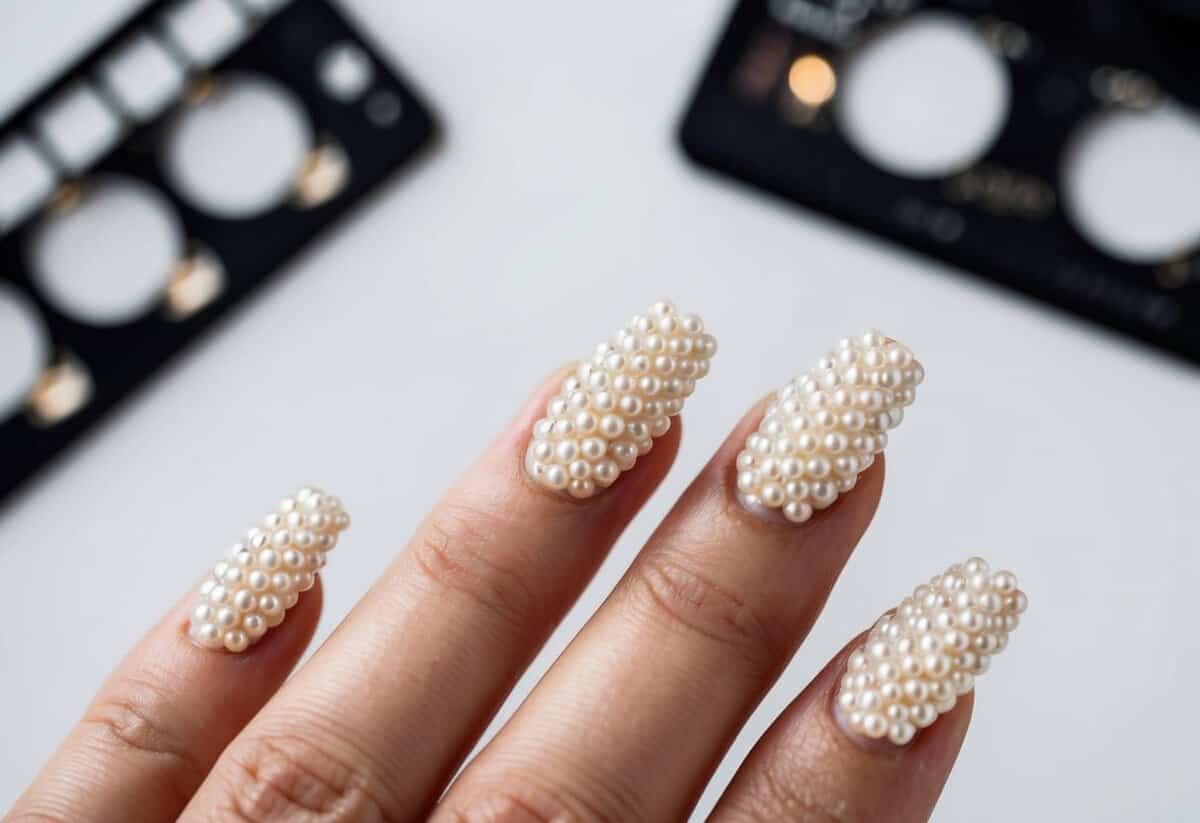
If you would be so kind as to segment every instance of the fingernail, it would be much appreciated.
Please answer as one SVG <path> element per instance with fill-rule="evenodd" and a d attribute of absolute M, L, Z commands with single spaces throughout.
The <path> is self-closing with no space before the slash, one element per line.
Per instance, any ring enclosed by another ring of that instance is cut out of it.
<path fill-rule="evenodd" d="M 326 563 L 326 554 L 335 547 L 339 533 L 349 526 L 349 519 L 339 499 L 313 488 L 303 488 L 293 496 L 282 500 L 277 509 L 265 517 L 261 526 L 251 528 L 243 541 L 233 545 L 199 588 L 197 602 L 190 615 L 189 638 L 205 648 L 241 652 L 257 642 L 267 631 L 283 622 L 286 611 L 295 605 L 300 594 L 314 586 L 316 576 Z"/>
<path fill-rule="evenodd" d="M 773 395 L 758 430 L 749 436 L 744 449 L 738 454 L 736 483 L 739 499 L 748 510 L 770 517 L 782 516 L 791 522 L 804 522 L 855 486 L 858 475 L 867 469 L 887 444 L 887 431 L 900 425 L 904 409 L 915 400 L 915 389 L 924 379 L 924 370 L 908 348 L 874 330 L 860 336 L 845 338 L 809 372 L 795 378 Z"/>
<path fill-rule="evenodd" d="M 974 557 L 917 587 L 895 610 L 883 615 L 871 630 L 865 643 L 850 654 L 834 707 L 840 726 L 851 735 L 903 745 L 911 741 L 918 730 L 930 726 L 940 715 L 952 709 L 958 697 L 973 690 L 976 678 L 987 671 L 991 658 L 1003 651 L 1028 602 L 1012 572 L 991 570 L 985 560 Z"/>
<path fill-rule="evenodd" d="M 696 315 L 679 314 L 671 302 L 658 301 L 644 314 L 635 315 L 608 343 L 599 344 L 591 358 L 580 363 L 548 406 L 546 415 L 535 424 L 524 462 L 530 477 L 548 489 L 561 490 L 577 498 L 587 498 L 614 483 L 622 472 L 632 469 L 638 458 L 652 450 L 654 439 L 664 435 L 701 378 L 706 375 L 717 344 Z"/>

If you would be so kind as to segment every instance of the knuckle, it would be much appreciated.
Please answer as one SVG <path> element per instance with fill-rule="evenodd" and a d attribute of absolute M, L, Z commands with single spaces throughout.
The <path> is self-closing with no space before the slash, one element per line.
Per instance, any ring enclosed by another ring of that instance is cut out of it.
<path fill-rule="evenodd" d="M 773 668 L 786 654 L 786 642 L 772 627 L 771 623 L 761 618 L 749 600 L 731 587 L 721 584 L 687 560 L 678 559 L 661 550 L 650 554 L 635 566 L 632 587 L 635 597 L 666 622 L 700 634 L 728 647 L 756 667 Z"/>
<path fill-rule="evenodd" d="M 533 586 L 516 566 L 521 565 L 520 552 L 510 550 L 507 546 L 522 545 L 532 542 L 520 539 L 523 527 L 491 512 L 460 504 L 441 504 L 422 529 L 411 549 L 414 562 L 421 573 L 437 587 L 454 591 L 466 596 L 507 624 L 522 630 L 540 618 L 544 607 Z M 516 539 L 506 536 L 516 533 Z M 506 535 L 501 546 L 501 534 Z"/>
<path fill-rule="evenodd" d="M 472 792 L 461 804 L 451 806 L 446 817 L 454 823 L 604 823 L 608 821 L 631 821 L 639 819 L 627 809 L 619 813 L 609 814 L 600 810 L 610 803 L 591 802 L 561 787 L 550 787 L 533 780 L 513 780 L 510 775 L 503 785 L 491 785 Z"/>
<path fill-rule="evenodd" d="M 199 786 L 205 776 L 206 770 L 185 742 L 183 730 L 173 728 L 167 714 L 173 701 L 173 696 L 148 679 L 124 678 L 108 689 L 89 709 L 81 724 L 95 732 L 101 745 L 120 752 L 163 762 L 177 793 L 185 800 Z"/>
<path fill-rule="evenodd" d="M 371 795 L 367 776 L 311 742 L 295 736 L 269 738 L 250 738 L 233 745 L 223 760 L 221 775 L 225 795 L 218 818 L 258 823 L 299 820 L 335 823 L 384 820 L 382 808 Z"/>

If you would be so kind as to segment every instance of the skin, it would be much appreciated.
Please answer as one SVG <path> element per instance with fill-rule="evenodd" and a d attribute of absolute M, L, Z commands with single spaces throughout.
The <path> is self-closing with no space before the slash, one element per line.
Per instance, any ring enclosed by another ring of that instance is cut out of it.
<path fill-rule="evenodd" d="M 160 622 L 116 669 L 84 717 L 9 814 L 13 821 L 295 821 L 478 821 L 669 820 L 686 818 L 732 740 L 809 632 L 850 553 L 871 521 L 883 487 L 883 460 L 877 460 L 852 490 L 804 525 L 763 519 L 740 508 L 733 492 L 733 459 L 762 416 L 762 403 L 748 411 L 656 530 L 613 592 L 496 737 L 453 779 L 499 706 L 622 532 L 669 470 L 679 444 L 679 423 L 609 489 L 584 502 L 549 492 L 527 478 L 521 464 L 531 428 L 563 377 L 558 373 L 539 389 L 495 442 L 446 494 L 380 578 L 321 648 L 288 680 L 313 633 L 320 610 L 319 587 L 304 594 L 283 623 L 241 656 L 199 649 L 186 636 L 187 597 Z M 925 820 L 933 809 L 966 732 L 971 705 L 969 696 L 903 749 L 847 737 L 835 720 L 832 697 L 852 644 L 822 671 L 758 742 L 715 808 L 713 820 Z"/>

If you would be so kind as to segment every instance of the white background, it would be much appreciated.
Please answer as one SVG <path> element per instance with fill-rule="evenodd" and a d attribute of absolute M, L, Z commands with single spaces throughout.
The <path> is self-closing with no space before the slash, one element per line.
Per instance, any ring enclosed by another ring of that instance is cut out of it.
<path fill-rule="evenodd" d="M 678 115 L 727 13 L 728 3 L 408 3 L 356 0 L 346 3 L 381 45 L 430 96 L 445 126 L 445 140 L 420 167 L 384 191 L 270 288 L 0 512 L 0 808 L 8 806 L 52 750 L 115 661 L 242 529 L 297 483 L 321 483 L 347 500 L 355 523 L 326 576 L 325 635 L 402 545 L 409 528 L 549 370 L 606 336 L 629 315 L 663 294 L 703 315 L 722 343 L 712 373 L 688 408 L 683 449 L 667 483 L 635 524 L 503 711 L 507 714 L 604 595 L 666 507 L 747 406 L 845 334 L 875 325 L 911 345 L 927 366 L 929 378 L 888 452 L 888 484 L 877 520 L 849 564 L 817 628 L 733 748 L 697 811 L 707 810 L 751 743 L 833 652 L 921 578 L 975 552 L 1017 572 L 1033 603 L 1011 646 L 980 684 L 972 730 L 936 817 L 942 820 L 1185 820 L 1200 800 L 1192 762 L 1200 723 L 1195 707 L 1199 508 L 1196 488 L 1198 373 L 1185 366 L 808 212 L 790 208 L 688 166 L 674 143 Z M 0 23 L 0 100 L 11 101 L 129 0 L 43 0 Z"/>

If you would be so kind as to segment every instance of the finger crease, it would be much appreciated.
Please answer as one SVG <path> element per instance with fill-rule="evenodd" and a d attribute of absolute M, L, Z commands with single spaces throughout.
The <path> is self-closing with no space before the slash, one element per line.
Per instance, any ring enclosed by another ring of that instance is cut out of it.
<path fill-rule="evenodd" d="M 642 561 L 634 578 L 638 589 L 671 623 L 682 626 L 732 649 L 758 670 L 772 670 L 783 656 L 782 644 L 768 626 L 755 612 L 746 599 L 684 563 L 654 552 Z"/>
<path fill-rule="evenodd" d="M 172 788 L 182 805 L 202 782 L 207 771 L 194 752 L 180 742 L 179 735 L 171 733 L 161 719 L 156 717 L 155 707 L 170 706 L 176 697 L 148 678 L 124 678 L 112 696 L 105 696 L 91 708 L 83 720 L 84 724 L 99 730 L 98 744 L 137 756 L 148 757 L 165 762 Z"/>

